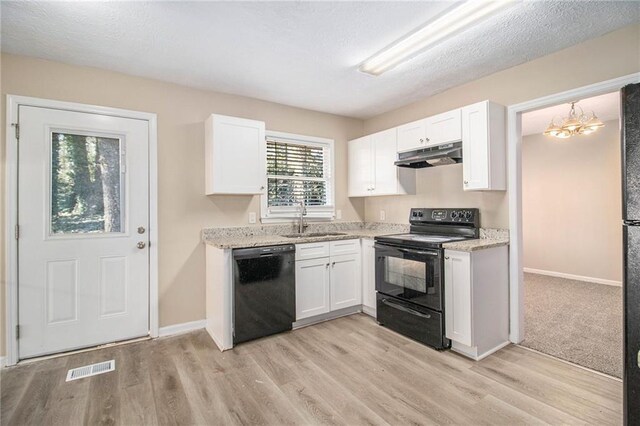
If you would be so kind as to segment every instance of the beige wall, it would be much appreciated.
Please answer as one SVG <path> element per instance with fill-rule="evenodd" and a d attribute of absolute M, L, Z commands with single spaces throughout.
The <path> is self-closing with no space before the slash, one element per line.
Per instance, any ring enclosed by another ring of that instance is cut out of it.
<path fill-rule="evenodd" d="M 488 99 L 507 106 L 548 95 L 640 71 L 640 25 L 634 25 L 555 53 L 488 76 L 365 121 L 365 134 L 371 133 L 476 102 Z M 480 207 L 482 227 L 508 227 L 508 200 L 506 192 L 462 193 L 462 166 L 446 166 L 419 171 L 417 196 L 411 197 L 372 197 L 365 201 L 365 220 L 377 220 L 380 210 L 385 210 L 388 222 L 407 222 L 409 207 Z"/>
<path fill-rule="evenodd" d="M 160 326 L 204 319 L 205 272 L 204 247 L 200 242 L 201 228 L 222 225 L 247 225 L 249 211 L 259 212 L 259 197 L 245 196 L 204 196 L 204 121 L 212 112 L 266 121 L 266 129 L 330 138 L 336 140 L 336 207 L 342 210 L 343 220 L 361 220 L 364 214 L 363 200 L 347 198 L 347 140 L 362 135 L 363 123 L 359 120 L 294 108 L 258 100 L 192 89 L 172 84 L 90 68 L 65 65 L 59 63 L 3 54 L 1 66 L 2 106 L 0 113 L 4 119 L 6 94 L 23 95 L 158 113 L 159 233 L 159 260 Z M 0 353 L 4 353 L 4 324 L 0 329 Z M 2 131 L 2 162 L 4 167 L 5 135 Z"/>
<path fill-rule="evenodd" d="M 346 140 L 481 100 L 489 99 L 506 105 L 635 72 L 640 71 L 640 25 L 636 25 L 548 56 L 452 89 L 424 100 L 365 121 L 314 112 L 247 98 L 193 89 L 167 83 L 100 70 L 4 54 L 1 58 L 2 120 L 4 129 L 5 94 L 15 94 L 153 112 L 158 113 L 159 157 L 160 282 L 160 322 L 162 326 L 204 318 L 204 249 L 199 240 L 200 228 L 219 225 L 238 225 L 246 223 L 248 211 L 259 211 L 258 198 L 235 196 L 204 197 L 203 170 L 203 121 L 212 112 L 264 120 L 269 129 L 332 138 L 336 140 L 336 177 L 337 207 L 343 211 L 343 220 L 377 220 L 380 208 L 387 212 L 387 222 L 406 222 L 409 208 L 416 205 L 451 206 L 480 206 L 484 226 L 508 227 L 506 193 L 465 193 L 461 191 L 462 173 L 460 165 L 419 171 L 418 195 L 407 197 L 387 197 L 349 200 L 346 196 Z M 4 325 L 0 325 L 0 353 L 4 353 Z M 4 168 L 4 132 L 2 132 L 1 157 Z M 0 273 L 4 281 L 4 256 L 2 256 Z M 4 308 L 4 301 L 0 299 L 0 310 Z"/>
<path fill-rule="evenodd" d="M 621 282 L 622 276 L 622 263 L 621 152 L 619 122 L 614 120 L 606 123 L 606 127 L 591 135 L 574 137 L 566 140 L 553 139 L 542 135 L 531 135 L 524 138 L 522 150 L 524 266 L 529 268 Z"/>

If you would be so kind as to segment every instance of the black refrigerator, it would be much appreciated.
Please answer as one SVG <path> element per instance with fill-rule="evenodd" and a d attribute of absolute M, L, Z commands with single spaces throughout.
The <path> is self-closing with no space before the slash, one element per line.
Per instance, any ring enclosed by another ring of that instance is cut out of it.
<path fill-rule="evenodd" d="M 640 84 L 630 84 L 621 90 L 622 155 L 623 225 L 624 274 L 623 279 L 624 332 L 624 424 L 629 425 L 640 425 Z"/>

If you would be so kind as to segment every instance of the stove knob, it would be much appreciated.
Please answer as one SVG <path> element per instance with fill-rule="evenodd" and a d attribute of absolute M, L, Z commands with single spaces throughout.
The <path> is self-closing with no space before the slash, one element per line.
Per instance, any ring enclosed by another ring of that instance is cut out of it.
<path fill-rule="evenodd" d="M 421 211 L 418 212 L 418 217 L 423 217 L 423 212 Z"/>
<path fill-rule="evenodd" d="M 472 212 L 470 211 L 466 211 L 465 214 L 465 219 L 469 220 L 470 219 L 472 218 Z"/>
<path fill-rule="evenodd" d="M 458 216 L 458 212 L 454 211 L 451 214 L 451 218 L 454 219 L 456 219 Z"/>

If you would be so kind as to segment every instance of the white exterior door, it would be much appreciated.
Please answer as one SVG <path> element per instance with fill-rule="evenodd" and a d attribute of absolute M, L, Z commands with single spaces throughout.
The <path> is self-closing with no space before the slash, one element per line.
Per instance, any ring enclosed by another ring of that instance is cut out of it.
<path fill-rule="evenodd" d="M 18 218 L 20 229 L 18 244 L 19 359 L 26 358 L 143 336 L 149 334 L 149 253 L 148 248 L 149 200 L 149 175 L 148 171 L 149 127 L 148 121 L 36 107 L 19 106 L 20 131 L 18 173 Z"/>

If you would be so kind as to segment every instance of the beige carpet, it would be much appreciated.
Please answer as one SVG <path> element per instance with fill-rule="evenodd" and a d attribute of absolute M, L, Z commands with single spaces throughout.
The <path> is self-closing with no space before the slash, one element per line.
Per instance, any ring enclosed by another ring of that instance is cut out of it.
<path fill-rule="evenodd" d="M 559 358 L 617 377 L 622 377 L 622 293 L 619 287 L 525 273 L 525 339 L 522 345 Z"/>

